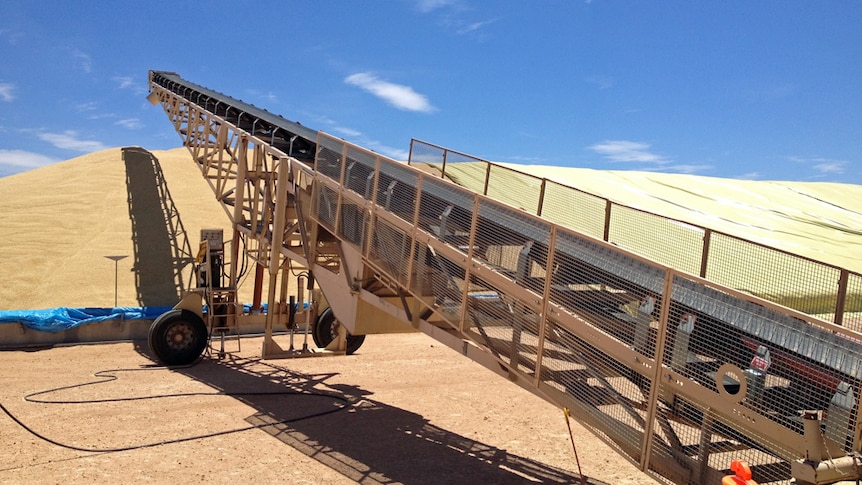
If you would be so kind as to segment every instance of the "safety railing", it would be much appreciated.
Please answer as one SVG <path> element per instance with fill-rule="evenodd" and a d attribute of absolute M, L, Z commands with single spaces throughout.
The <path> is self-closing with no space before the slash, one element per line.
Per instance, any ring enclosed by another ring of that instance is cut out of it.
<path fill-rule="evenodd" d="M 363 254 L 366 262 L 432 307 L 445 324 L 491 352 L 514 376 L 554 402 L 569 407 L 584 424 L 639 465 L 671 483 L 714 483 L 733 458 L 747 460 L 759 481 L 780 483 L 789 479 L 789 462 L 803 456 L 801 410 L 824 410 L 826 438 L 843 451 L 858 449 L 860 425 L 856 397 L 862 376 L 862 346 L 858 334 L 666 266 L 447 181 L 321 133 L 317 158 L 311 218 Z M 485 193 L 495 191 L 493 180 Z"/>
<path fill-rule="evenodd" d="M 437 168 L 437 174 L 495 199 L 506 202 L 551 221 L 580 232 L 615 244 L 682 271 L 734 288 L 742 290 L 759 297 L 856 330 L 862 330 L 862 274 L 692 223 L 658 215 L 623 205 L 606 198 L 544 178 L 538 177 L 449 149 L 414 139 L 411 143 L 409 163 L 423 163 Z"/>

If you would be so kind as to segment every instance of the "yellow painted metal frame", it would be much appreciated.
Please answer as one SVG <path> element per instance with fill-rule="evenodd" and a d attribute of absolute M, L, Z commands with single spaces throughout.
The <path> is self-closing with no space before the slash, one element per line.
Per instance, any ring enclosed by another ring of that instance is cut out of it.
<path fill-rule="evenodd" d="M 668 428 L 658 402 L 680 397 L 705 412 L 702 448 L 709 444 L 713 421 L 754 439 L 760 448 L 790 463 L 807 455 L 803 434 L 778 423 L 738 399 L 734 400 L 664 364 L 670 326 L 670 304 L 675 278 L 681 278 L 793 318 L 808 325 L 853 339 L 862 339 L 860 334 L 653 262 L 598 239 L 594 245 L 661 271 L 664 275 L 664 296 L 656 325 L 655 355 L 649 355 L 598 329 L 576 312 L 551 300 L 552 271 L 547 271 L 541 293 L 522 285 L 473 255 L 479 205 L 496 203 L 478 193 L 473 194 L 473 214 L 466 252 L 420 227 L 418 201 L 410 221 L 383 208 L 376 197 L 383 157 L 320 132 L 318 140 L 343 145 L 342 160 L 347 158 L 349 149 L 376 159 L 373 198 L 369 199 L 345 187 L 343 163 L 339 180 L 333 179 L 189 101 L 153 83 L 151 98 L 160 103 L 234 225 L 234 249 L 241 234 L 254 243 L 248 253 L 269 272 L 264 358 L 290 357 L 297 353 L 283 350 L 272 339 L 273 329 L 286 321 L 288 315 L 284 281 L 289 264 L 309 269 L 347 331 L 362 328 L 362 320 L 372 314 L 377 324 L 372 333 L 418 329 L 552 403 L 575 411 L 573 415 L 618 449 L 644 471 L 678 483 L 710 483 L 722 473 L 708 465 L 708 456 L 700 455 L 695 459 L 654 437 L 660 428 L 664 434 Z M 411 291 L 418 276 L 413 265 L 418 244 L 463 267 L 465 282 L 477 278 L 503 290 L 523 308 L 540 317 L 537 335 L 535 373 L 521 368 L 517 359 L 497 354 L 470 327 L 467 305 L 469 284 L 462 287 L 460 316 L 452 320 L 441 313 L 431 297 Z M 642 423 L 643 431 L 624 424 L 607 427 L 601 412 L 543 379 L 544 359 L 551 345 L 548 329 L 552 323 L 590 345 L 600 353 L 634 371 L 649 383 L 644 408 L 628 411 Z M 393 274 L 372 259 L 369 237 L 361 247 L 337 240 L 334 249 L 325 249 L 319 237 L 324 223 L 318 219 L 316 202 L 322 189 L 338 195 L 332 233 L 337 236 L 343 208 L 348 203 L 367 214 L 368 228 L 384 223 L 409 239 L 410 246 L 404 276 Z M 401 298 L 377 295 L 357 285 L 369 273 L 399 293 Z M 860 415 L 855 409 L 852 450 L 860 450 Z M 549 247 L 553 248 L 562 228 L 550 224 Z M 419 194 L 427 177 L 434 176 L 406 166 L 416 173 Z M 344 352 L 344 337 L 342 332 L 333 349 Z M 546 224 L 542 218 L 524 212 L 523 218 Z M 547 267 L 553 267 L 555 253 L 549 252 Z M 337 271 L 330 271 L 331 260 L 339 261 Z M 633 444 L 630 435 L 641 436 L 639 444 Z M 422 309 L 432 310 L 424 319 L 419 316 Z M 232 285 L 237 275 L 231 271 Z M 673 456 L 671 461 L 658 456 Z"/>

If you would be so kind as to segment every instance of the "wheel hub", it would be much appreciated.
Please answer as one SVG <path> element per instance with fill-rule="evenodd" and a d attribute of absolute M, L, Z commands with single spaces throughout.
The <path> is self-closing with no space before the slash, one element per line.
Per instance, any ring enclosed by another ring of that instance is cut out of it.
<path fill-rule="evenodd" d="M 340 322 L 336 319 L 332 324 L 330 328 L 330 335 L 332 340 L 334 340 L 339 337 L 338 336 L 340 326 Z"/>
<path fill-rule="evenodd" d="M 182 350 L 189 347 L 189 346 L 193 340 L 193 331 L 188 325 L 180 323 L 171 327 L 166 333 L 166 340 L 169 347 L 173 350 Z"/>

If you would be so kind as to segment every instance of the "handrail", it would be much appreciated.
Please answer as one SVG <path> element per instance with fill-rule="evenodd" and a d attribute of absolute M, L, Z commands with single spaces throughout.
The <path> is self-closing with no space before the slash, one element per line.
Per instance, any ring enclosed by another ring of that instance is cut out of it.
<path fill-rule="evenodd" d="M 627 248 L 687 272 L 733 287 L 742 288 L 762 298 L 823 318 L 829 318 L 838 325 L 845 324 L 856 330 L 862 330 L 862 319 L 845 321 L 845 312 L 862 312 L 862 273 L 694 223 L 618 203 L 608 198 L 562 183 L 424 141 L 412 138 L 408 164 L 422 163 L 439 167 L 439 176 L 446 179 L 465 174 L 457 171 L 458 164 L 476 162 L 481 168 L 470 172 L 485 175 L 478 181 L 465 176 L 461 183 L 487 195 L 492 173 L 497 174 L 501 171 L 515 173 L 520 180 L 534 180 L 532 184 L 524 184 L 519 190 L 519 198 L 537 201 L 537 206 L 525 209 L 537 215 L 543 215 L 548 186 L 596 200 L 594 215 L 558 222 L 609 242 L 614 211 L 631 211 L 639 214 L 626 220 L 626 231 L 639 224 L 631 219 L 645 220 L 654 218 L 675 223 L 699 233 L 696 237 L 699 244 L 684 245 L 681 249 L 690 253 L 681 255 L 675 251 L 672 257 L 667 257 L 645 244 L 656 240 L 631 240 L 626 243 Z M 759 287 L 752 287 L 750 279 L 743 285 L 731 278 L 724 278 L 718 268 L 730 266 L 738 271 L 754 266 L 772 280 Z M 776 280 L 792 288 L 805 288 L 810 297 L 788 297 L 773 287 Z M 717 251 L 711 244 L 714 238 L 722 240 L 724 249 L 731 247 L 735 250 Z M 582 221 L 587 218 L 603 221 L 592 227 Z M 778 265 L 763 266 L 762 261 L 777 261 Z M 740 257 L 746 255 L 756 259 L 739 261 Z M 688 262 L 687 267 L 680 267 L 679 260 Z M 528 193 L 532 187 L 539 187 L 538 192 Z M 735 258 L 732 262 L 725 260 L 729 256 Z M 817 279 L 812 283 L 812 274 Z"/>

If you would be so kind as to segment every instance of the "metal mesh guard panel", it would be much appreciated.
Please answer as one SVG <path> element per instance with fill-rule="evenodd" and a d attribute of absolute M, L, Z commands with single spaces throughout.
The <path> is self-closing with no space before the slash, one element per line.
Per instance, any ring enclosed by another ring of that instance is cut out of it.
<path fill-rule="evenodd" d="M 479 230 L 486 229 L 481 225 L 487 223 L 489 231 L 510 235 L 516 234 L 520 236 L 520 240 L 525 242 L 530 240 L 545 244 L 549 243 L 551 223 L 534 218 L 522 211 L 512 208 L 484 199 L 479 203 L 479 215 L 481 219 Z"/>
<path fill-rule="evenodd" d="M 440 240 L 456 247 L 466 254 L 472 220 L 473 201 L 475 196 L 462 189 L 432 178 L 425 177 L 422 181 L 422 192 L 419 203 L 419 222 L 420 228 L 430 233 Z"/>
<path fill-rule="evenodd" d="M 344 185 L 347 189 L 352 190 L 368 200 L 372 200 L 376 165 L 376 157 L 371 156 L 363 151 L 358 151 L 349 146 L 348 151 L 347 165 L 345 169 Z"/>
<path fill-rule="evenodd" d="M 416 188 L 418 181 L 418 174 L 407 166 L 390 160 L 382 159 L 378 176 L 377 197 L 376 201 L 378 205 L 408 222 L 413 222 L 416 199 Z"/>
<path fill-rule="evenodd" d="M 425 274 L 424 278 L 415 282 L 416 286 L 424 290 L 431 289 L 434 296 L 438 311 L 453 327 L 460 328 L 463 307 L 462 302 L 466 287 L 466 274 L 462 258 L 457 261 L 442 254 L 432 247 L 424 245 L 417 245 L 417 257 L 423 258 L 417 261 L 421 266 L 420 274 Z"/>
<path fill-rule="evenodd" d="M 662 293 L 664 289 L 664 273 L 658 269 L 642 262 L 570 232 L 558 231 L 554 256 L 554 270 L 550 295 L 550 300 L 590 323 L 597 329 L 617 339 L 649 357 L 654 357 L 657 327 Z"/>
<path fill-rule="evenodd" d="M 542 188 L 542 180 L 537 178 L 527 178 L 520 176 L 518 172 L 508 168 L 496 165 L 490 165 L 487 183 L 487 196 L 520 208 L 535 215 L 539 207 L 540 196 Z"/>
<path fill-rule="evenodd" d="M 566 231 L 557 231 L 556 247 L 558 252 L 575 263 L 579 262 L 600 270 L 608 280 L 622 279 L 641 288 L 646 292 L 659 293 L 663 291 L 665 275 L 663 270 L 615 250 L 594 240 Z"/>
<path fill-rule="evenodd" d="M 700 271 L 704 232 L 702 228 L 682 223 L 674 220 L 618 205 L 612 205 L 608 240 L 614 244 L 641 254 L 651 259 L 691 274 L 699 274 Z"/>
<path fill-rule="evenodd" d="M 851 329 L 862 332 L 862 275 L 850 274 L 848 278 L 845 306 L 845 311 L 842 324 Z"/>
<path fill-rule="evenodd" d="M 445 150 L 440 147 L 436 147 L 426 143 L 418 142 L 415 139 L 411 145 L 410 163 L 430 163 L 428 164 L 443 163 Z"/>
<path fill-rule="evenodd" d="M 340 218 L 340 223 L 338 227 L 339 236 L 356 247 L 361 251 L 364 247 L 368 221 L 370 216 L 362 206 L 344 200 L 341 207 Z"/>
<path fill-rule="evenodd" d="M 728 467 L 733 460 L 744 460 L 751 468 L 756 482 L 760 484 L 790 484 L 790 464 L 785 460 L 756 446 L 766 438 L 753 432 L 739 432 L 726 425 L 718 414 L 678 395 L 671 404 L 660 403 L 655 423 L 649 469 L 668 478 L 667 483 L 720 483 L 722 477 L 729 474 Z"/>
<path fill-rule="evenodd" d="M 336 151 L 331 148 L 321 146 L 318 150 L 315 166 L 315 169 L 322 174 L 336 181 L 340 181 L 341 177 L 342 161 L 342 156 L 340 151 Z"/>
<path fill-rule="evenodd" d="M 599 239 L 604 238 L 605 214 L 606 200 L 602 198 L 589 194 L 553 182 L 547 181 L 541 216 L 561 226 L 567 227 Z"/>
<path fill-rule="evenodd" d="M 739 288 L 759 297 L 810 314 L 821 314 L 834 312 L 836 304 L 836 283 L 839 278 L 839 269 L 797 256 L 788 254 L 744 240 L 715 233 L 711 239 L 706 278 L 732 288 Z"/>
<path fill-rule="evenodd" d="M 546 180 L 524 173 L 518 173 L 487 161 L 414 140 L 413 149 L 418 155 L 432 150 L 440 160 L 446 159 L 445 176 L 457 183 L 511 204 L 532 212 L 535 199 L 541 201 L 538 211 L 543 217 L 557 224 L 606 241 L 613 241 L 628 249 L 683 271 L 701 276 L 738 290 L 750 292 L 760 297 L 826 319 L 861 328 L 862 298 L 858 284 L 845 287 L 848 293 L 836 292 L 836 273 L 845 273 L 858 280 L 862 275 L 725 234 L 689 222 L 668 218 L 612 203 L 609 199 L 585 193 L 578 189 Z M 509 188 L 516 177 L 519 181 L 516 195 L 499 188 L 497 183 Z M 852 313 L 845 319 L 844 312 Z"/>
<path fill-rule="evenodd" d="M 336 219 L 338 200 L 338 193 L 334 190 L 327 187 L 321 184 L 317 184 L 317 191 L 318 195 L 317 202 L 317 208 L 318 222 L 331 231 L 334 231 Z"/>
<path fill-rule="evenodd" d="M 436 293 L 438 289 L 446 288 L 446 274 L 439 269 L 439 265 L 432 250 L 425 244 L 417 240 L 415 243 L 416 248 L 414 252 L 413 261 L 413 274 L 410 287 L 412 293 L 419 296 L 426 297 L 433 297 L 433 301 L 440 303 L 443 299 L 443 294 Z M 457 311 L 453 314 L 449 315 L 448 319 L 452 325 L 457 327 L 460 316 L 460 311 Z M 460 301 L 460 297 L 452 301 Z"/>
<path fill-rule="evenodd" d="M 517 298 L 508 295 L 505 291 L 478 277 L 472 277 L 468 300 L 467 319 L 464 325 L 474 333 L 474 338 L 488 347 L 494 355 L 514 368 L 529 374 L 534 374 L 539 348 L 539 331 L 540 315 L 526 306 Z"/>
<path fill-rule="evenodd" d="M 409 266 L 411 238 L 394 226 L 378 218 L 372 228 L 372 242 L 369 253 L 371 260 L 392 276 L 396 276 L 400 282 L 406 286 L 408 282 L 407 270 Z"/>
<path fill-rule="evenodd" d="M 449 206 L 457 207 L 465 211 L 472 211 L 475 195 L 467 190 L 458 187 L 435 178 L 429 177 L 424 177 L 422 181 L 422 191 L 420 203 L 420 218 L 427 220 L 439 220 L 445 209 Z"/>
<path fill-rule="evenodd" d="M 681 276 L 675 276 L 663 362 L 680 374 L 715 393 L 716 407 L 739 406 L 761 417 L 760 422 L 769 421 L 801 436 L 803 431 L 800 416 L 803 410 L 820 410 L 825 414 L 824 435 L 847 452 L 853 447 L 860 383 L 862 345 L 858 342 L 762 306 L 695 282 Z M 722 470 L 733 459 L 746 459 L 763 482 L 789 481 L 789 460 L 796 459 L 797 443 L 781 443 L 759 432 L 765 424 L 745 428 L 745 419 L 734 423 L 709 414 L 706 409 L 675 393 L 673 386 L 665 386 L 660 393 L 662 417 L 673 422 L 666 425 L 663 449 L 664 457 L 654 457 L 650 461 L 682 456 L 688 456 L 700 479 L 708 476 L 707 468 Z"/>
<path fill-rule="evenodd" d="M 550 224 L 536 219 L 523 212 L 491 202 L 482 198 L 479 203 L 479 214 L 473 250 L 474 257 L 485 262 L 499 272 L 508 276 L 539 295 L 543 295 L 546 273 L 544 268 L 547 263 L 548 246 L 550 238 Z"/>
<path fill-rule="evenodd" d="M 683 278 L 677 277 L 674 285 L 673 300 L 684 311 L 690 312 L 700 319 L 706 319 L 700 326 L 711 333 L 702 338 L 711 339 L 714 347 L 739 348 L 740 338 L 749 348 L 757 342 L 778 348 L 842 374 L 852 379 L 859 379 L 862 374 L 862 342 L 834 333 L 784 314 Z M 728 354 L 733 354 L 734 350 L 728 350 Z"/>
<path fill-rule="evenodd" d="M 629 367 L 635 362 L 624 363 L 615 360 L 565 328 L 561 322 L 549 317 L 540 375 L 543 384 L 564 394 L 564 401 L 581 423 L 606 440 L 622 454 L 629 456 L 636 462 L 640 461 L 646 415 L 644 411 L 651 380 L 642 376 Z"/>
<path fill-rule="evenodd" d="M 485 164 L 479 163 L 451 163 L 447 161 L 445 168 L 445 177 L 460 185 L 461 185 L 481 194 L 484 194 L 484 189 L 487 172 L 487 168 Z M 443 166 L 438 166 L 439 169 L 443 169 Z"/>

